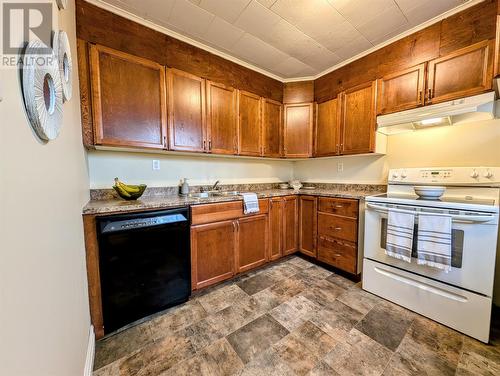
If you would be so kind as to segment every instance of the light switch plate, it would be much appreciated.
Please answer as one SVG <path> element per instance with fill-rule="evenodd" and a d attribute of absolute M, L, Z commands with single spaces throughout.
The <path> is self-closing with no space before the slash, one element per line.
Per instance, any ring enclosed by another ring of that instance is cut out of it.
<path fill-rule="evenodd" d="M 160 170 L 160 161 L 158 160 L 152 160 L 152 169 L 155 170 Z"/>

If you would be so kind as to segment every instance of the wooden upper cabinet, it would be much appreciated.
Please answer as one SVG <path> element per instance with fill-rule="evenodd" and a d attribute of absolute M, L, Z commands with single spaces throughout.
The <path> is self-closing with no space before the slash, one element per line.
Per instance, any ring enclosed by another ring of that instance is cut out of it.
<path fill-rule="evenodd" d="M 237 111 L 237 90 L 233 88 L 215 82 L 207 81 L 206 85 L 207 105 L 207 138 L 208 140 L 207 151 L 211 153 L 220 154 L 237 154 L 237 145 L 238 133 L 236 117 Z"/>
<path fill-rule="evenodd" d="M 168 108 L 169 147 L 171 150 L 203 152 L 206 146 L 206 128 L 205 105 L 205 80 L 185 72 L 175 69 L 167 69 Z"/>
<path fill-rule="evenodd" d="M 424 104 L 425 74 L 426 63 L 411 68 L 396 72 L 385 76 L 378 80 L 377 97 L 377 114 L 386 114 L 405 110 L 415 108 Z"/>
<path fill-rule="evenodd" d="M 166 148 L 167 121 L 165 77 L 165 68 L 152 61 L 124 53 L 99 45 L 90 45 L 90 63 L 92 107 L 96 144 L 101 145 L 142 147 L 149 148 Z"/>
<path fill-rule="evenodd" d="M 281 145 L 282 123 L 282 104 L 279 102 L 271 100 L 272 99 L 262 98 L 262 110 L 263 120 L 262 124 L 263 132 L 263 155 L 267 157 L 281 157 Z"/>
<path fill-rule="evenodd" d="M 376 81 L 372 81 L 355 87 L 345 91 L 342 95 L 342 127 L 341 150 L 341 154 L 353 154 L 373 152 L 375 147 L 376 115 L 375 117 L 376 87 Z"/>
<path fill-rule="evenodd" d="M 223 221 L 214 223 L 194 226 L 191 227 L 191 261 L 192 289 L 201 288 L 229 278 L 233 276 L 235 263 L 234 258 L 236 247 L 236 221 Z"/>
<path fill-rule="evenodd" d="M 339 100 L 336 98 L 325 102 L 317 104 L 316 111 L 315 145 L 315 156 L 327 156 L 340 154 L 340 112 Z"/>
<path fill-rule="evenodd" d="M 239 137 L 238 154 L 242 155 L 257 156 L 262 155 L 262 125 L 261 100 L 260 96 L 240 90 L 238 93 L 238 125 Z"/>
<path fill-rule="evenodd" d="M 316 257 L 316 250 L 317 224 L 317 198 L 312 196 L 299 196 L 299 250 L 300 252 L 312 257 Z"/>
<path fill-rule="evenodd" d="M 297 158 L 308 157 L 312 155 L 313 116 L 313 103 L 304 103 L 302 104 L 288 104 L 284 105 L 284 153 L 286 157 Z"/>
<path fill-rule="evenodd" d="M 298 241 L 298 200 L 297 196 L 288 196 L 283 198 L 283 210 L 282 214 L 283 224 L 283 238 L 282 243 L 283 255 L 287 255 L 293 253 L 297 251 Z"/>
<path fill-rule="evenodd" d="M 266 214 L 237 219 L 237 236 L 236 271 L 239 272 L 243 272 L 254 268 L 266 263 L 268 258 L 267 254 L 268 244 L 268 219 Z"/>
<path fill-rule="evenodd" d="M 493 42 L 485 40 L 429 62 L 428 72 L 427 103 L 436 103 L 481 93 L 492 89 L 493 66 Z"/>

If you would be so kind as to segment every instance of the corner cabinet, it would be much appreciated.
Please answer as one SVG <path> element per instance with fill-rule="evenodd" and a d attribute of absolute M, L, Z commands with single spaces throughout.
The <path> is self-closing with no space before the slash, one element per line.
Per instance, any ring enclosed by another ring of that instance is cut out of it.
<path fill-rule="evenodd" d="M 288 104 L 284 105 L 284 156 L 290 158 L 306 158 L 312 156 L 313 132 L 313 103 L 303 103 L 301 104 Z"/>
<path fill-rule="evenodd" d="M 167 122 L 165 68 L 161 65 L 149 60 L 131 55 L 98 45 L 90 45 L 90 59 L 89 57 L 92 109 L 94 133 L 94 141 L 96 145 L 119 146 L 125 146 L 162 149 L 167 148 Z"/>
<path fill-rule="evenodd" d="M 207 107 L 208 152 L 216 154 L 237 154 L 238 135 L 237 118 L 236 120 L 237 108 L 237 90 L 231 87 L 218 83 L 207 81 L 206 85 Z"/>
<path fill-rule="evenodd" d="M 376 93 L 376 81 L 372 81 L 347 90 L 341 94 L 341 130 L 341 144 L 340 146 L 341 154 L 358 154 L 375 152 L 376 115 L 375 117 Z"/>

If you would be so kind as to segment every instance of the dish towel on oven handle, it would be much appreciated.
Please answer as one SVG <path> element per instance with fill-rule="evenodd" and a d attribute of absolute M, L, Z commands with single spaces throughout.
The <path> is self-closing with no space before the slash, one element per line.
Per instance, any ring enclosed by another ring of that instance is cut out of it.
<path fill-rule="evenodd" d="M 452 221 L 451 216 L 419 215 L 418 224 L 418 236 L 417 234 L 418 243 L 417 252 L 418 256 L 417 263 L 420 265 L 426 265 L 441 269 L 448 273 L 451 269 L 451 256 L 452 248 L 451 244 L 452 236 Z"/>
<path fill-rule="evenodd" d="M 259 211 L 259 206 L 258 199 L 256 193 L 240 193 L 243 197 L 244 203 L 244 214 L 258 213 Z"/>
<path fill-rule="evenodd" d="M 413 214 L 402 213 L 390 210 L 389 208 L 388 213 L 386 248 L 385 253 L 390 256 L 410 263 L 411 259 L 415 218 Z"/>

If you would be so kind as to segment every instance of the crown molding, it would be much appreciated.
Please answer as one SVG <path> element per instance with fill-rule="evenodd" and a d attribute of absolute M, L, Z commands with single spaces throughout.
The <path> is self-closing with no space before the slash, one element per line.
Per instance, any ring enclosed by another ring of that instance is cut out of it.
<path fill-rule="evenodd" d="M 258 67 L 212 47 L 160 25 L 113 5 L 107 3 L 102 0 L 84 0 L 87 2 L 94 5 L 130 20 L 199 48 L 230 61 L 274 79 L 285 83 L 314 80 L 346 65 L 388 45 L 396 41 L 408 36 L 442 20 L 484 1 L 485 0 L 471 0 L 445 12 L 429 20 L 391 38 L 365 51 L 327 69 L 313 76 L 305 76 L 301 77 L 285 78 Z"/>

